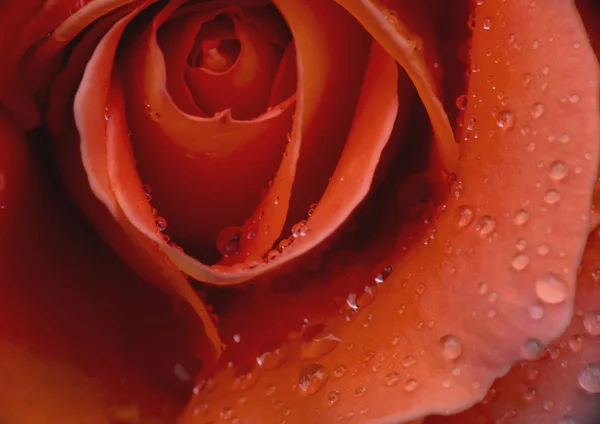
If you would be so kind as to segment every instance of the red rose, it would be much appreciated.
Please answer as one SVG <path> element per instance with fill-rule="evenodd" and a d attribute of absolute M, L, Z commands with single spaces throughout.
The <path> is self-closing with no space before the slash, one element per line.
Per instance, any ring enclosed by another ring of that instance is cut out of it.
<path fill-rule="evenodd" d="M 594 209 L 600 135 L 597 6 L 590 2 L 540 0 L 416 1 L 384 0 L 66 1 L 0 4 L 1 175 L 2 265 L 2 380 L 0 421 L 31 423 L 174 423 L 236 422 L 259 423 L 407 422 L 528 422 L 592 423 L 600 385 L 600 302 L 597 215 Z"/>

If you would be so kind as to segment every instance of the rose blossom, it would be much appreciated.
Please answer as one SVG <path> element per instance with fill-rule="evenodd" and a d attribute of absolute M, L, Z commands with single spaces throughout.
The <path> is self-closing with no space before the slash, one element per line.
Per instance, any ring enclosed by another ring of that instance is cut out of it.
<path fill-rule="evenodd" d="M 2 4 L 0 87 L 2 145 L 0 219 L 5 219 L 3 245 L 2 421 L 12 422 L 173 423 L 238 422 L 256 423 L 405 422 L 412 420 L 431 422 L 594 422 L 593 410 L 600 390 L 598 217 L 595 209 L 599 138 L 597 6 L 591 2 L 539 0 L 420 1 L 336 0 L 159 1 L 147 0 L 40 1 Z"/>

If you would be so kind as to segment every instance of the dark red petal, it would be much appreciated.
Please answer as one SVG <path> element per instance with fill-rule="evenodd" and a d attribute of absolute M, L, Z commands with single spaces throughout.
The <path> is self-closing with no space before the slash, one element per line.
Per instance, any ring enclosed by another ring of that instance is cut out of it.
<path fill-rule="evenodd" d="M 349 299 L 350 306 L 362 303 L 356 315 L 328 316 L 323 323 L 341 339 L 331 352 L 315 360 L 302 354 L 302 339 L 292 340 L 281 346 L 287 358 L 277 369 L 259 369 L 256 386 L 238 393 L 230 389 L 235 372 L 227 369 L 215 375 L 213 389 L 198 395 L 189 406 L 185 419 L 190 423 L 216 419 L 229 407 L 244 422 L 330 422 L 353 415 L 364 422 L 396 422 L 434 413 L 453 413 L 481 400 L 496 377 L 504 374 L 515 361 L 541 353 L 544 346 L 560 335 L 570 320 L 576 273 L 588 231 L 591 194 L 597 168 L 600 127 L 598 112 L 598 68 L 576 10 L 571 3 L 548 1 L 522 6 L 519 0 L 495 1 L 478 6 L 471 62 L 479 68 L 471 78 L 466 119 L 477 116 L 478 137 L 463 145 L 458 180 L 441 216 L 425 237 L 402 254 L 402 239 L 392 251 L 380 253 L 394 268 L 369 304 Z M 305 292 L 306 298 L 295 292 L 293 302 L 318 302 L 313 290 Z M 355 268 L 350 268 L 336 276 L 347 282 Z M 260 325 L 245 314 L 242 325 Z M 196 408 L 207 402 L 210 406 L 206 412 Z M 340 364 L 347 371 L 336 378 Z M 531 17 L 535 16 L 539 25 L 531 26 Z M 492 27 L 488 29 L 486 17 L 492 17 Z"/>
<path fill-rule="evenodd" d="M 520 422 L 527 423 L 594 424 L 600 416 L 600 327 L 600 234 L 596 231 L 590 235 L 579 272 L 574 316 L 569 326 L 563 335 L 546 349 L 542 358 L 536 361 L 526 361 L 514 366 L 508 374 L 495 382 L 483 402 L 460 414 L 450 417 L 431 417 L 426 420 L 426 424 L 476 424 Z"/>
<path fill-rule="evenodd" d="M 13 129 L 3 109 L 0 114 L 0 225 L 2 232 L 0 239 L 0 405 L 0 421 L 22 423 L 70 424 L 121 422 L 129 417 L 139 416 L 141 422 L 172 424 L 180 407 L 179 403 L 153 384 L 138 368 L 138 358 L 129 357 L 124 348 L 127 323 L 125 313 L 144 290 L 145 285 L 120 262 L 82 220 L 80 215 L 71 207 L 52 176 L 42 172 L 44 159 L 27 149 L 33 143 Z"/>

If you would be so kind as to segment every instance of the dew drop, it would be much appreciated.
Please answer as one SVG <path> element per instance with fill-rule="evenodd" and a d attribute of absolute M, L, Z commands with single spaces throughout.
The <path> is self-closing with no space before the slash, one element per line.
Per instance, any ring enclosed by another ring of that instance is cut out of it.
<path fill-rule="evenodd" d="M 336 390 L 329 391 L 326 397 L 328 407 L 329 406 L 333 406 L 339 402 L 341 398 L 340 392 Z"/>
<path fill-rule="evenodd" d="M 518 253 L 512 258 L 511 262 L 511 266 L 514 270 L 519 271 L 523 270 L 527 267 L 530 262 L 529 256 L 526 255 L 522 253 Z"/>
<path fill-rule="evenodd" d="M 416 357 L 412 355 L 407 355 L 402 361 L 402 366 L 405 368 L 411 367 L 411 366 L 415 365 L 418 361 Z"/>
<path fill-rule="evenodd" d="M 390 387 L 396 386 L 400 381 L 401 377 L 399 373 L 392 371 L 385 375 L 384 380 L 384 382 L 385 386 Z"/>
<path fill-rule="evenodd" d="M 559 160 L 557 160 L 550 165 L 550 171 L 549 175 L 551 179 L 557 182 L 562 180 L 566 177 L 567 173 L 567 170 L 566 165 L 563 161 Z"/>
<path fill-rule="evenodd" d="M 561 195 L 557 190 L 553 189 L 549 189 L 544 195 L 544 201 L 549 205 L 553 205 L 559 202 L 561 198 Z"/>
<path fill-rule="evenodd" d="M 457 108 L 462 111 L 463 111 L 466 109 L 468 97 L 464 94 L 459 96 L 458 96 L 455 103 Z"/>
<path fill-rule="evenodd" d="M 531 339 L 526 340 L 523 346 L 522 350 L 522 354 L 524 358 L 528 360 L 532 360 L 540 358 L 543 352 L 543 347 L 542 343 L 538 340 L 533 338 L 529 338 Z"/>
<path fill-rule="evenodd" d="M 446 358 L 450 360 L 454 360 L 460 357 L 462 353 L 462 341 L 457 337 L 453 335 L 444 335 L 440 340 L 442 348 L 442 355 Z"/>
<path fill-rule="evenodd" d="M 549 273 L 541 275 L 537 280 L 535 288 L 537 296 L 544 302 L 550 304 L 557 304 L 562 302 L 569 296 L 569 290 L 567 285 L 559 276 Z"/>
<path fill-rule="evenodd" d="M 537 253 L 541 256 L 545 256 L 550 252 L 550 248 L 547 244 L 543 243 L 537 247 Z"/>
<path fill-rule="evenodd" d="M 574 353 L 580 352 L 582 350 L 583 346 L 584 339 L 582 335 L 576 334 L 575 334 L 568 340 L 568 344 L 570 349 Z"/>
<path fill-rule="evenodd" d="M 462 205 L 457 207 L 454 214 L 454 218 L 457 226 L 460 228 L 466 227 L 472 223 L 474 218 L 474 212 L 472 208 L 466 205 Z"/>
<path fill-rule="evenodd" d="M 583 323 L 584 327 L 589 334 L 593 336 L 600 335 L 600 312 L 598 309 L 593 311 L 589 311 L 584 314 L 583 319 Z"/>
<path fill-rule="evenodd" d="M 413 379 L 409 379 L 404 385 L 404 390 L 407 392 L 413 392 L 417 390 L 419 386 L 419 382 L 417 380 Z"/>
<path fill-rule="evenodd" d="M 385 267 L 381 272 L 376 275 L 375 279 L 374 279 L 377 284 L 379 284 L 383 283 L 392 272 L 393 272 L 394 268 L 392 265 L 388 265 L 390 266 Z"/>
<path fill-rule="evenodd" d="M 222 420 L 231 420 L 233 417 L 235 412 L 233 408 L 229 407 L 224 407 L 221 411 L 220 416 Z"/>
<path fill-rule="evenodd" d="M 501 128 L 508 130 L 514 128 L 515 124 L 515 116 L 513 112 L 509 111 L 502 111 L 501 113 L 500 111 L 497 121 L 497 125 Z"/>
<path fill-rule="evenodd" d="M 293 225 L 291 229 L 292 236 L 295 238 L 306 236 L 308 232 L 306 226 L 307 221 L 303 220 Z"/>
<path fill-rule="evenodd" d="M 537 391 L 533 388 L 527 388 L 525 391 L 525 392 L 523 397 L 525 401 L 530 402 L 534 401 L 536 397 L 537 393 Z"/>
<path fill-rule="evenodd" d="M 568 98 L 568 99 L 570 103 L 574 104 L 578 102 L 580 98 L 579 95 L 575 94 L 571 94 Z"/>
<path fill-rule="evenodd" d="M 361 386 L 362 387 L 357 387 L 354 391 L 354 393 L 355 397 L 359 397 L 363 396 L 366 392 L 367 390 L 366 388 Z"/>
<path fill-rule="evenodd" d="M 276 385 L 274 384 L 268 384 L 265 388 L 265 395 L 267 396 L 271 396 L 275 394 L 277 390 Z"/>
<path fill-rule="evenodd" d="M 491 27 L 491 19 L 490 17 L 486 17 L 483 21 L 482 27 L 484 28 L 482 29 L 489 30 Z"/>
<path fill-rule="evenodd" d="M 538 119 L 539 118 L 544 114 L 545 110 L 545 106 L 540 102 L 538 102 L 533 105 L 531 110 L 531 114 L 534 119 Z"/>
<path fill-rule="evenodd" d="M 343 377 L 346 373 L 347 369 L 346 366 L 342 365 L 338 365 L 338 366 L 334 368 L 332 373 L 334 377 L 339 378 Z"/>
<path fill-rule="evenodd" d="M 313 395 L 319 391 L 325 384 L 328 377 L 328 373 L 324 366 L 318 363 L 311 363 L 306 365 L 301 369 L 299 377 L 298 386 L 302 394 L 309 395 Z"/>
<path fill-rule="evenodd" d="M 313 215 L 318 205 L 316 203 L 312 203 L 314 204 L 311 204 L 307 213 L 307 217 L 308 215 L 309 217 Z"/>
<path fill-rule="evenodd" d="M 275 349 L 275 350 L 264 353 L 256 358 L 257 363 L 261 368 L 270 370 L 278 368 L 282 364 L 286 358 L 281 349 Z"/>
<path fill-rule="evenodd" d="M 600 362 L 596 362 L 587 365 L 581 370 L 578 376 L 578 382 L 581 388 L 587 392 L 591 394 L 596 394 L 600 393 Z"/>
<path fill-rule="evenodd" d="M 325 330 L 302 344 L 301 351 L 302 357 L 308 359 L 314 359 L 319 358 L 329 353 L 336 348 L 341 341 L 332 331 Z"/>
<path fill-rule="evenodd" d="M 545 401 L 543 404 L 543 409 L 547 412 L 552 412 L 554 409 L 554 402 L 550 401 Z"/>
<path fill-rule="evenodd" d="M 537 320 L 543 318 L 544 314 L 544 310 L 543 306 L 539 305 L 532 305 L 529 309 L 529 315 L 532 319 Z"/>
<path fill-rule="evenodd" d="M 222 229 L 219 233 L 217 237 L 216 242 L 217 248 L 222 255 L 227 256 L 233 256 L 239 253 L 240 247 L 240 239 L 242 231 L 242 228 L 235 226 L 229 226 Z"/>
<path fill-rule="evenodd" d="M 496 227 L 496 221 L 489 216 L 481 216 L 477 222 L 476 230 L 481 237 L 486 237 L 490 235 L 495 231 Z"/>
<path fill-rule="evenodd" d="M 162 232 L 164 232 L 165 231 L 167 227 L 167 223 L 166 219 L 160 216 L 157 216 L 155 220 L 155 224 L 158 230 Z"/>

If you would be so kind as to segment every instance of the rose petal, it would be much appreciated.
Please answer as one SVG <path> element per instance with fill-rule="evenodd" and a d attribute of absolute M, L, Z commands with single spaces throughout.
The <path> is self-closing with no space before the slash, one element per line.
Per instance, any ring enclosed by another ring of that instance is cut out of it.
<path fill-rule="evenodd" d="M 87 66 L 76 97 L 74 109 L 75 118 L 81 138 L 81 151 L 84 168 L 90 178 L 89 182 L 95 195 L 108 207 L 111 215 L 123 226 L 116 232 L 111 217 L 107 216 L 106 211 L 98 208 L 97 200 L 92 198 L 82 176 L 81 164 L 73 154 L 73 144 L 65 140 L 57 140 L 56 147 L 64 166 L 65 179 L 82 207 L 94 223 L 100 228 L 110 224 L 113 228 L 108 237 L 116 250 L 126 257 L 135 268 L 144 276 L 164 288 L 180 295 L 189 302 L 203 322 L 206 330 L 216 349 L 220 349 L 220 341 L 210 315 L 185 278 L 177 268 L 173 266 L 155 246 L 147 244 L 140 245 L 142 238 L 128 223 L 122 208 L 118 204 L 113 184 L 119 183 L 140 184 L 138 174 L 119 176 L 123 179 L 113 183 L 107 167 L 107 154 L 114 150 L 114 144 L 107 146 L 106 137 L 116 144 L 128 135 L 123 123 L 124 110 L 118 101 L 118 94 L 103 89 L 109 87 L 113 58 L 117 44 L 126 25 L 142 10 L 150 3 L 146 2 L 137 8 L 113 26 L 99 44 Z M 132 160 L 127 151 L 120 151 L 121 156 L 108 158 L 111 162 Z M 97 129 L 106 127 L 106 134 L 100 133 Z M 128 200 L 135 203 L 140 198 Z M 128 172 L 126 167 L 121 173 Z M 135 205 L 140 208 L 139 202 Z"/>
<path fill-rule="evenodd" d="M 40 156 L 28 149 L 34 144 L 12 128 L 5 111 L 0 110 L 0 223 L 2 230 L 0 241 L 0 399 L 1 406 L 0 419 L 6 422 L 62 424 L 103 423 L 119 421 L 119 417 L 139 416 L 140 423 L 173 424 L 180 404 L 156 386 L 137 368 L 138 359 L 128 357 L 123 345 L 125 323 L 123 314 L 142 291 L 134 287 L 145 287 L 101 242 L 73 208 L 67 207 L 68 201 L 51 175 L 40 172 L 44 167 Z"/>
<path fill-rule="evenodd" d="M 416 8 L 414 4 L 400 1 L 362 0 L 335 0 L 350 12 L 406 71 L 412 80 L 429 114 L 436 137 L 438 152 L 444 168 L 448 172 L 455 172 L 458 166 L 458 147 L 455 143 L 451 125 L 436 92 L 435 82 L 427 62 L 423 49 L 427 52 L 435 48 L 431 45 L 419 45 L 424 41 L 430 41 L 426 30 L 424 32 L 423 5 Z"/>
<path fill-rule="evenodd" d="M 185 420 L 190 423 L 216 419 L 224 410 L 247 422 L 330 422 L 354 416 L 368 422 L 396 422 L 434 413 L 453 413 L 481 400 L 495 378 L 507 372 L 512 362 L 535 355 L 562 332 L 571 317 L 575 275 L 588 229 L 588 210 L 598 162 L 598 70 L 575 7 L 569 2 L 520 6 L 518 0 L 478 5 L 471 59 L 481 70 L 470 77 L 469 98 L 477 93 L 478 102 L 470 101 L 465 116 L 468 121 L 476 112 L 480 135 L 475 141 L 462 145 L 462 161 L 454 193 L 434 227 L 402 256 L 399 244 L 386 258 L 395 269 L 377 288 L 377 296 L 364 304 L 357 293 L 348 298 L 349 309 L 358 308 L 357 314 L 327 316 L 323 323 L 341 340 L 333 349 L 316 360 L 303 355 L 301 337 L 281 345 L 286 357 L 276 369 L 260 368 L 255 386 L 239 393 L 230 390 L 236 371 L 227 368 L 213 376 L 213 390 L 198 395 L 188 407 Z M 324 301 L 313 290 L 282 297 L 274 308 L 286 308 L 286 301 L 307 305 Z M 504 106 L 514 114 L 512 122 L 508 116 L 492 115 L 493 108 Z M 242 326 L 261 327 L 252 314 L 244 314 Z M 570 136 L 567 142 L 547 140 L 551 134 Z M 553 164 L 562 159 L 568 171 L 564 176 Z M 353 268 L 336 277 L 347 283 Z M 500 90 L 510 101 L 506 106 L 496 96 Z M 194 409 L 207 401 L 210 406 L 207 412 Z M 490 30 L 483 27 L 487 16 L 494 20 Z M 533 138 L 537 144 L 533 153 L 526 150 Z M 545 25 L 530 25 L 532 15 Z M 523 86 L 523 74 L 531 74 L 528 85 Z M 259 307 L 268 311 L 272 302 L 263 302 Z M 578 102 L 567 101 L 571 94 L 578 94 Z M 372 280 L 363 281 L 374 292 Z M 540 101 L 544 107 L 542 115 L 536 105 Z M 555 37 L 546 39 L 550 27 Z M 264 404 L 275 404 L 266 413 Z M 257 321 L 267 313 L 257 312 Z M 536 319 L 541 308 L 544 318 Z M 548 63 L 551 72 L 542 71 Z"/>
<path fill-rule="evenodd" d="M 600 404 L 597 394 L 600 390 L 596 376 L 596 385 L 590 393 L 589 369 L 600 370 L 600 308 L 600 234 L 596 231 L 591 234 L 583 257 L 578 279 L 574 318 L 564 334 L 547 348 L 542 358 L 536 361 L 526 361 L 514 366 L 508 374 L 495 382 L 483 402 L 460 414 L 450 417 L 431 417 L 426 420 L 426 424 L 451 424 L 456 423 L 483 424 L 493 422 L 550 422 L 562 424 L 591 424 L 597 422 Z"/>

